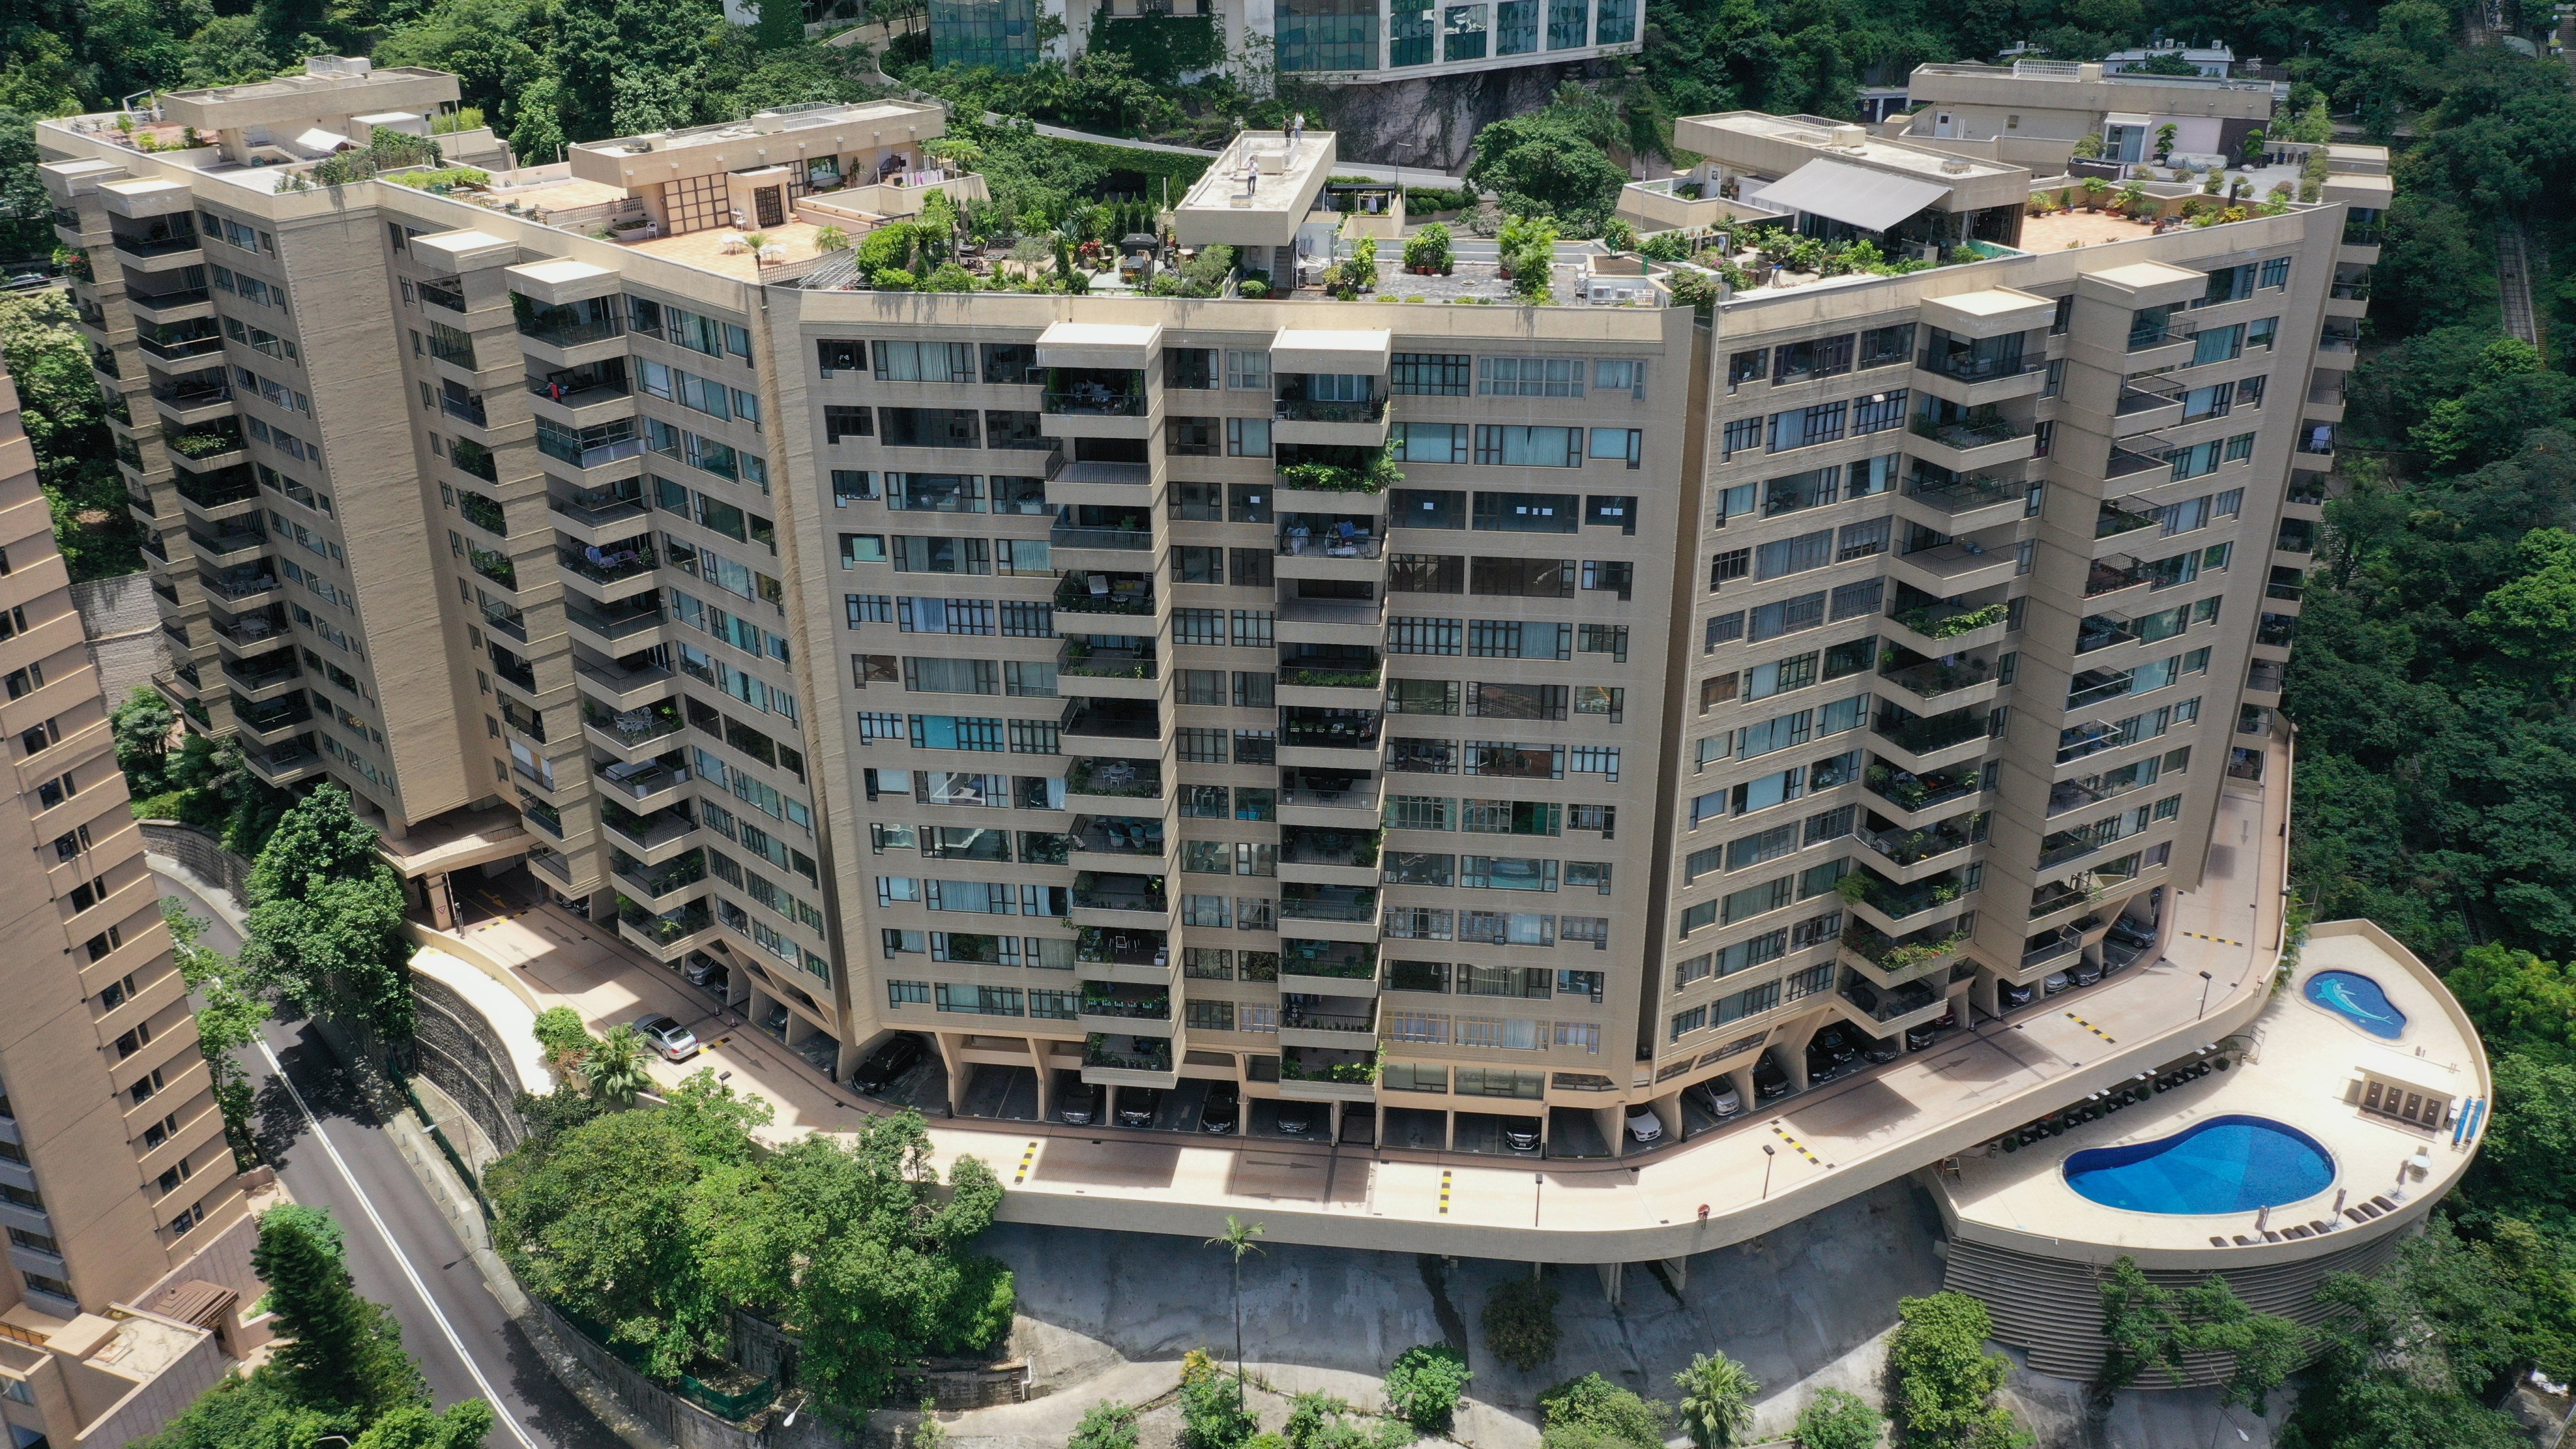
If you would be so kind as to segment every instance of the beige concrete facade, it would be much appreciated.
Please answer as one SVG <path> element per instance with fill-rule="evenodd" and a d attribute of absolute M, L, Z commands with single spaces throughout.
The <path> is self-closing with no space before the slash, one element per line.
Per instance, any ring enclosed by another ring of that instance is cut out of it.
<path fill-rule="evenodd" d="M 212 1379 L 222 1356 L 206 1330 L 179 1323 L 110 1321 L 240 1222 L 246 1210 L 187 1000 L 114 754 L 111 733 L 10 381 L 0 373 L 0 723 L 12 767 L 0 827 L 21 865 L 0 875 L 0 924 L 12 946 L 0 965 L 0 1194 L 6 1273 L 0 1276 L 0 1425 L 62 1444 L 119 1444 L 156 1430 L 167 1413 Z"/>
<path fill-rule="evenodd" d="M 199 726 L 235 729 L 269 778 L 338 777 L 371 805 L 434 923 L 448 924 L 449 875 L 514 862 L 644 957 L 722 982 L 728 1005 L 837 1083 L 890 1028 L 933 1037 L 955 1102 L 991 1073 L 1027 1073 L 1042 1119 L 1084 1083 L 1103 1118 L 1139 1091 L 1235 1086 L 1250 1126 L 1311 1108 L 1315 1135 L 1395 1153 L 1376 1215 L 1438 1197 L 1404 1152 L 1558 1161 L 1708 1148 L 1668 1184 L 1697 1205 L 1779 1096 L 1853 1078 L 1810 1132 L 1866 1147 L 1874 1174 L 1738 1203 L 1742 1223 L 1856 1190 L 1991 1136 L 1988 1108 L 1942 1097 L 1872 1115 L 1869 1086 L 2000 1031 L 2071 1033 L 2029 1092 L 2087 1091 L 2099 1064 L 2048 998 L 2097 983 L 2138 1071 L 2189 1047 L 2169 971 L 2194 891 L 2252 875 L 2254 846 L 2213 846 L 2227 784 L 2287 791 L 2269 717 L 2306 567 L 2376 214 L 2346 195 L 2203 229 L 2123 223 L 2077 249 L 2017 249 L 2031 173 L 1791 116 L 1686 121 L 1716 183 L 1788 183 L 1849 233 L 1935 249 L 1947 264 L 1898 276 L 1757 274 L 1701 318 L 1665 303 L 1676 272 L 1627 257 L 1560 255 L 1551 307 L 1410 302 L 1389 246 L 1376 299 L 878 293 L 852 285 L 847 257 L 613 223 L 649 178 L 720 153 L 727 196 L 825 135 L 839 161 L 934 138 L 936 114 L 859 106 L 604 145 L 575 162 L 441 195 L 378 181 L 293 191 L 248 168 L 195 170 L 68 123 L 40 131 L 67 236 L 90 246 L 102 382 L 179 429 L 245 429 L 240 452 L 197 457 L 129 427 L 138 510 L 157 525 Z M 1342 219 L 1314 209 L 1334 138 L 1250 136 L 1175 211 L 1180 241 L 1318 258 Z M 1650 1194 L 1591 1247 L 1545 1218 L 1498 1249 L 1572 1261 L 1679 1251 L 1670 1202 Z M 1222 1216 L 1224 1140 L 1204 1138 L 1205 1170 L 1135 1198 L 1136 1226 Z M 203 303 L 158 293 L 168 257 L 211 269 Z M 208 230 L 180 237 L 127 214 L 148 203 Z M 1430 1251 L 1466 1208 L 1400 1235 Z M 247 466 L 210 493 L 197 464 Z M 213 342 L 160 330 L 200 314 Z"/>

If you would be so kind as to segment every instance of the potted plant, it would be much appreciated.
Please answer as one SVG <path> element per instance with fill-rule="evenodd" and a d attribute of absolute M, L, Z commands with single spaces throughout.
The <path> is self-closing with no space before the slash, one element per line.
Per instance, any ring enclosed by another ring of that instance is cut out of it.
<path fill-rule="evenodd" d="M 1434 222 L 1404 242 L 1403 265 L 1408 272 L 1417 275 L 1448 275 L 1453 269 L 1450 232 L 1445 224 Z"/>
<path fill-rule="evenodd" d="M 2088 211 L 2097 213 L 2101 210 L 2102 198 L 2110 192 L 2110 185 L 2105 179 L 2097 176 L 2087 176 L 2080 185 L 2085 197 L 2085 204 Z"/>

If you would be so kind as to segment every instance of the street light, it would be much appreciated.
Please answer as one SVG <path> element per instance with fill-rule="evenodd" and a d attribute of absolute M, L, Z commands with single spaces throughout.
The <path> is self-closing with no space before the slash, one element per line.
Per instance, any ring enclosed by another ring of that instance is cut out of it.
<path fill-rule="evenodd" d="M 2199 1009 L 2196 1013 L 2196 1019 L 2205 1014 L 2207 998 L 2209 993 L 2213 974 L 2203 969 L 2199 974 L 2204 983 Z"/>
<path fill-rule="evenodd" d="M 1764 1183 L 1761 1197 L 1766 1201 L 1770 1183 L 1773 1164 L 1775 1160 L 1775 1150 L 1771 1145 L 1765 1144 L 1762 1148 L 1766 1158 Z"/>

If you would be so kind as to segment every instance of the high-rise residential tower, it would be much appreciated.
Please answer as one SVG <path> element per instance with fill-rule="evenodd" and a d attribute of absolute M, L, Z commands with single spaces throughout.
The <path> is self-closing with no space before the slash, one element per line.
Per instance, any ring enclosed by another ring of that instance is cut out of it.
<path fill-rule="evenodd" d="M 1396 266 L 1401 200 L 1335 182 L 1330 134 L 1245 134 L 1168 214 L 1177 249 L 1135 247 L 1087 292 L 871 290 L 831 241 L 919 212 L 926 190 L 981 191 L 924 156 L 941 113 L 901 101 L 791 108 L 724 126 L 579 144 L 563 165 L 478 175 L 430 168 L 422 139 L 485 157 L 489 134 L 440 131 L 453 79 L 319 60 L 308 78 L 163 97 L 156 126 L 221 138 L 199 152 L 138 151 L 110 119 L 47 123 L 39 132 L 119 427 L 196 727 L 239 734 L 264 777 L 349 785 L 436 916 L 449 872 L 516 860 L 658 961 L 724 974 L 728 997 L 837 1079 L 889 1028 L 934 1037 L 957 1093 L 981 1070 L 1033 1072 L 1045 1112 L 1077 1081 L 1125 1092 L 1230 1082 L 1262 1112 L 1303 1103 L 1339 1138 L 1611 1152 L 1693 1126 L 1684 1093 L 1761 1102 L 2150 957 L 2203 866 L 2224 782 L 2260 773 L 2385 191 L 2384 159 L 2338 148 L 2312 201 L 2296 200 L 2307 148 L 2276 148 L 2291 199 L 2184 222 L 2186 184 L 2160 180 L 2129 216 L 2015 164 L 1805 118 L 1734 113 L 1683 122 L 1695 175 L 1629 188 L 1639 223 L 1709 238 L 1772 220 L 1818 243 L 1733 277 L 1569 247 L 1544 305 L 1523 305 L 1483 261 L 1418 276 Z M 1322 273 L 1367 239 L 1382 245 L 1373 297 L 1331 301 Z M 1137 283 L 1221 246 L 1238 265 L 1203 297 Z M 1823 276 L 1823 243 L 1862 242 L 1915 269 Z M 328 161 L 296 151 L 356 117 L 376 143 Z"/>

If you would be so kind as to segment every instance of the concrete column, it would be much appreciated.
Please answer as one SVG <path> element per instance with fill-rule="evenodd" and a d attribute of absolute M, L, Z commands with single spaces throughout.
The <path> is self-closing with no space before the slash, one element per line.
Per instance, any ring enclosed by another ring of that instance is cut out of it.
<path fill-rule="evenodd" d="M 1455 1118 L 1457 1114 L 1454 1110 L 1443 1110 L 1444 1131 L 1443 1150 L 1453 1150 L 1455 1141 Z"/>
<path fill-rule="evenodd" d="M 1688 1257 L 1663 1258 L 1662 1264 L 1676 1293 L 1684 1291 L 1687 1285 Z"/>
<path fill-rule="evenodd" d="M 959 1110 L 964 1098 L 972 1070 L 972 1066 L 962 1059 L 963 1039 L 961 1035 L 938 1031 L 934 1036 L 939 1048 L 948 1076 L 947 1098 L 951 1112 Z"/>
<path fill-rule="evenodd" d="M 440 873 L 425 877 L 422 884 L 434 927 L 441 930 L 453 930 L 456 923 L 452 897 L 446 874 Z"/>
<path fill-rule="evenodd" d="M 1614 1157 L 1624 1156 L 1627 1146 L 1623 1125 L 1624 1109 L 1620 1104 L 1590 1109 L 1596 1120 L 1596 1125 Z"/>
<path fill-rule="evenodd" d="M 1602 1263 L 1596 1265 L 1606 1300 L 1615 1307 L 1621 1303 L 1625 1264 L 1621 1263 Z"/>
<path fill-rule="evenodd" d="M 1731 1070 L 1726 1074 L 1734 1085 L 1743 1111 L 1749 1114 L 1757 1109 L 1752 1064 L 1748 1063 Z"/>
<path fill-rule="evenodd" d="M 1684 1118 L 1680 1103 L 1679 1092 L 1675 1091 L 1653 1098 L 1648 1105 L 1662 1125 L 1667 1142 L 1679 1142 L 1683 1137 Z"/>
<path fill-rule="evenodd" d="M 1328 1132 L 1325 1140 L 1329 1144 L 1337 1145 L 1340 1141 L 1341 1127 L 1345 1103 L 1339 1100 L 1333 1100 L 1328 1103 Z"/>
<path fill-rule="evenodd" d="M 1037 1109 L 1040 1120 L 1052 1120 L 1055 1112 L 1054 1089 L 1051 1070 L 1047 1060 L 1047 1043 L 1044 1038 L 1023 1038 L 1031 1056 L 1037 1079 Z"/>

